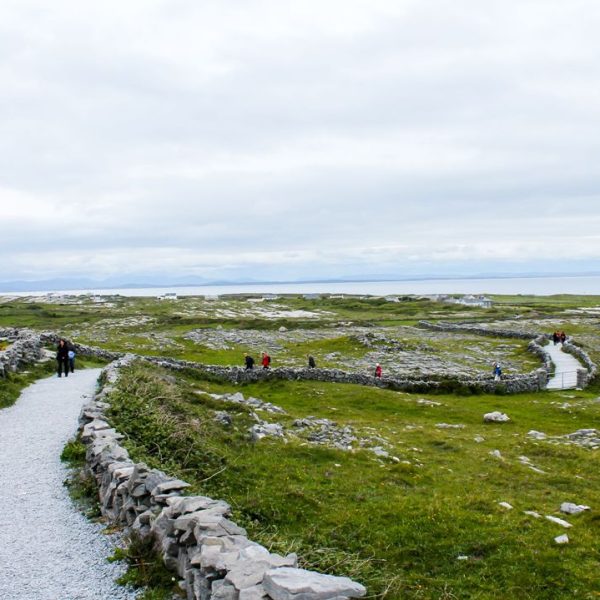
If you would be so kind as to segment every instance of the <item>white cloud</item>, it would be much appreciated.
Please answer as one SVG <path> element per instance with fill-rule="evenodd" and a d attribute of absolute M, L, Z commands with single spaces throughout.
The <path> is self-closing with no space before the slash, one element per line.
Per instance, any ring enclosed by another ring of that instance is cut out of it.
<path fill-rule="evenodd" d="M 251 269 L 255 278 L 394 272 L 445 269 L 527 269 L 544 261 L 574 269 L 600 258 L 597 160 L 600 76 L 598 31 L 600 7 L 590 0 L 477 2 L 473 0 L 412 1 L 196 2 L 185 0 L 92 4 L 68 1 L 7 0 L 0 8 L 0 213 L 3 280 L 76 274 L 103 277 L 125 274 L 238 275 Z"/>

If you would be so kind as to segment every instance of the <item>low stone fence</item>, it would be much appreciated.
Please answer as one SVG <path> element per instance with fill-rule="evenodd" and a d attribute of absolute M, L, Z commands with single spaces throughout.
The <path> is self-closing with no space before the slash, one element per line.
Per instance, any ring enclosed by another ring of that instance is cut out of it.
<path fill-rule="evenodd" d="M 76 355 L 82 356 L 86 356 L 110 362 L 119 359 L 126 354 L 122 352 L 115 352 L 106 350 L 99 348 L 77 343 L 69 340 L 70 345 L 76 353 Z M 42 343 L 47 344 L 57 345 L 59 341 L 64 337 L 52 332 L 43 332 L 40 336 Z"/>
<path fill-rule="evenodd" d="M 552 335 L 543 333 L 533 334 L 508 330 L 489 329 L 467 324 L 433 323 L 426 321 L 420 321 L 419 326 L 432 330 L 439 331 L 473 333 L 479 335 L 488 335 L 497 337 L 527 339 L 535 338 L 528 344 L 528 350 L 536 355 L 543 361 L 545 369 L 550 376 L 554 367 L 552 361 L 543 348 L 545 342 L 550 340 Z M 574 343 L 571 337 L 562 346 L 563 351 L 571 354 L 577 358 L 585 365 L 585 369 L 578 370 L 577 381 L 577 387 L 584 388 L 597 376 L 598 367 L 586 352 Z"/>
<path fill-rule="evenodd" d="M 596 376 L 598 372 L 598 367 L 584 350 L 573 342 L 571 337 L 562 345 L 563 351 L 573 355 L 585 365 L 586 369 L 585 374 L 578 374 L 578 387 L 586 387 Z M 582 368 L 581 371 L 585 371 Z"/>
<path fill-rule="evenodd" d="M 528 351 L 538 357 L 542 361 L 544 370 L 546 371 L 547 377 L 549 377 L 553 370 L 554 366 L 550 357 L 544 349 L 545 342 L 547 342 L 550 336 L 546 334 L 540 334 L 528 344 Z"/>
<path fill-rule="evenodd" d="M 453 389 L 466 389 L 488 393 L 493 393 L 501 389 L 504 393 L 535 392 L 545 388 L 548 373 L 542 368 L 523 375 L 508 376 L 499 382 L 495 381 L 492 375 L 483 375 L 469 379 L 451 376 L 435 376 L 411 378 L 377 377 L 358 373 L 349 373 L 338 369 L 304 368 L 293 368 L 281 367 L 270 369 L 261 368 L 249 370 L 239 367 L 230 367 L 203 365 L 199 363 L 154 357 L 138 357 L 146 361 L 170 369 L 193 369 L 214 377 L 234 383 L 249 383 L 267 380 L 314 381 L 352 384 L 419 393 L 431 393 L 449 391 Z"/>
<path fill-rule="evenodd" d="M 40 360 L 43 356 L 42 344 L 39 335 L 31 331 L 19 332 L 19 330 L 9 329 L 2 329 L 0 332 L 0 337 L 5 339 L 11 343 L 6 350 L 0 352 L 0 377 L 5 377 L 8 372 L 15 372 L 20 368 Z"/>
<path fill-rule="evenodd" d="M 338 369 L 306 368 L 294 368 L 282 367 L 271 369 L 260 368 L 249 370 L 237 367 L 214 366 L 188 361 L 139 355 L 134 355 L 139 359 L 170 369 L 180 370 L 186 368 L 193 369 L 232 383 L 249 383 L 263 380 L 316 381 L 331 383 L 344 383 L 376 387 L 416 393 L 430 393 L 466 390 L 473 392 L 494 393 L 498 391 L 508 394 L 526 392 L 533 392 L 545 389 L 548 374 L 546 370 L 538 369 L 526 374 L 506 376 L 500 382 L 494 381 L 493 376 L 487 374 L 476 377 L 462 378 L 449 374 L 445 376 L 389 377 L 377 378 L 371 375 L 359 373 L 349 373 Z M 37 334 L 28 330 L 11 330 L 14 339 L 30 339 L 30 350 L 31 362 L 41 355 L 43 344 L 57 344 L 61 336 L 52 332 Z M 87 356 L 109 361 L 117 360 L 126 354 L 75 343 L 71 343 L 78 356 Z"/>
<path fill-rule="evenodd" d="M 461 332 L 487 336 L 509 338 L 524 339 L 524 340 L 537 338 L 546 334 L 521 332 L 512 330 L 496 329 L 489 329 L 477 325 L 448 323 L 444 322 L 434 323 L 424 320 L 418 322 L 419 327 L 435 331 L 452 332 Z"/>
<path fill-rule="evenodd" d="M 342 600 L 363 596 L 367 591 L 363 586 L 347 578 L 321 574 L 297 568 L 296 554 L 284 556 L 271 553 L 264 547 L 248 539 L 245 530 L 230 520 L 231 508 L 226 502 L 202 496 L 184 496 L 183 491 L 190 485 L 160 471 L 132 461 L 126 449 L 119 444 L 123 436 L 110 426 L 105 413 L 110 395 L 119 375 L 119 369 L 133 360 L 135 356 L 128 356 L 104 368 L 104 388 L 81 410 L 80 421 L 81 440 L 87 445 L 86 457 L 87 467 L 97 482 L 102 513 L 111 523 L 121 525 L 143 538 L 151 538 L 168 568 L 177 574 L 189 600 Z"/>

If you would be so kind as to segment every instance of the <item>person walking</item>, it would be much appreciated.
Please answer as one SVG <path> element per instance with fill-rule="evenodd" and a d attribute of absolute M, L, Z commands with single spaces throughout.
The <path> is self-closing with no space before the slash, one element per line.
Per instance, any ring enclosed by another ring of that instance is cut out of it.
<path fill-rule="evenodd" d="M 378 363 L 376 364 L 375 373 L 375 377 L 377 378 L 381 378 L 382 376 L 382 368 L 380 364 Z"/>
<path fill-rule="evenodd" d="M 69 369 L 71 373 L 74 373 L 75 359 L 76 354 L 73 348 L 71 346 L 68 351 L 68 357 Z"/>
<path fill-rule="evenodd" d="M 262 363 L 263 369 L 269 369 L 271 361 L 271 358 L 267 352 L 262 352 Z"/>
<path fill-rule="evenodd" d="M 493 372 L 495 381 L 501 381 L 502 371 L 500 363 L 495 363 Z"/>
<path fill-rule="evenodd" d="M 567 337 L 564 331 L 561 331 L 560 334 L 560 341 L 563 345 L 566 341 Z"/>
<path fill-rule="evenodd" d="M 245 370 L 252 370 L 254 366 L 254 358 L 247 354 L 244 355 L 245 359 Z"/>
<path fill-rule="evenodd" d="M 311 368 L 311 369 L 316 367 L 316 363 L 314 357 L 311 355 L 307 355 L 308 361 L 308 367 Z"/>
<path fill-rule="evenodd" d="M 62 377 L 62 371 L 64 370 L 65 377 L 67 377 L 69 372 L 69 367 L 68 346 L 66 341 L 62 337 L 58 342 L 56 358 L 57 362 L 57 371 L 58 377 Z"/>

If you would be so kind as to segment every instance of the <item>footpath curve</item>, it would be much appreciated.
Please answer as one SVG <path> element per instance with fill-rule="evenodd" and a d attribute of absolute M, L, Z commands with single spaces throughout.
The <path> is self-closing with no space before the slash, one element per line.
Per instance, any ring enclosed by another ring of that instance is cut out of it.
<path fill-rule="evenodd" d="M 548 390 L 572 389 L 577 387 L 578 383 L 578 371 L 585 368 L 575 356 L 564 352 L 562 343 L 556 344 L 551 343 L 543 347 L 545 352 L 550 358 L 555 368 L 554 373 L 550 378 L 547 385 Z"/>
<path fill-rule="evenodd" d="M 80 370 L 66 378 L 52 377 L 40 380 L 24 390 L 15 405 L 0 411 L 0 598 L 5 600 L 131 600 L 136 596 L 133 592 L 116 584 L 114 580 L 124 571 L 122 565 L 108 563 L 106 559 L 114 550 L 109 536 L 100 533 L 101 525 L 92 523 L 75 508 L 63 483 L 68 471 L 59 461 L 62 448 L 75 431 L 78 415 L 85 397 L 93 397 L 100 369 Z"/>

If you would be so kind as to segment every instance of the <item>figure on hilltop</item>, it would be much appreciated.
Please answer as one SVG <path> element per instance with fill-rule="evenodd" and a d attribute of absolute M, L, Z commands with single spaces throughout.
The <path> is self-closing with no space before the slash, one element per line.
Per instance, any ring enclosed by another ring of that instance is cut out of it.
<path fill-rule="evenodd" d="M 245 362 L 245 369 L 248 370 L 252 370 L 254 366 L 254 358 L 246 353 L 244 356 Z"/>
<path fill-rule="evenodd" d="M 69 372 L 69 359 L 68 352 L 69 350 L 68 345 L 65 339 L 61 338 L 58 343 L 57 348 L 56 361 L 57 359 L 57 371 L 58 377 L 62 377 L 62 371 L 64 370 L 65 377 L 67 377 Z"/>
<path fill-rule="evenodd" d="M 375 373 L 375 377 L 377 378 L 381 378 L 382 376 L 382 368 L 380 364 L 378 363 L 376 364 Z"/>
<path fill-rule="evenodd" d="M 308 367 L 311 368 L 311 369 L 316 367 L 316 364 L 315 360 L 313 356 L 309 354 L 308 356 L 307 354 L 308 362 Z"/>
<path fill-rule="evenodd" d="M 263 369 L 269 369 L 271 361 L 271 358 L 267 352 L 262 352 L 262 359 L 261 364 L 262 362 Z"/>

